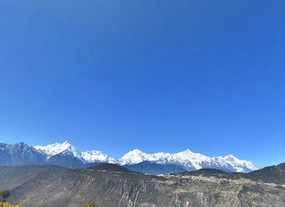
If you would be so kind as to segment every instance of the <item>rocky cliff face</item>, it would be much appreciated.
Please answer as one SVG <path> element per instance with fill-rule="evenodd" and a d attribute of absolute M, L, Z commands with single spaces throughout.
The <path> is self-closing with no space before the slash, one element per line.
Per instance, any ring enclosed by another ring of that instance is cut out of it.
<path fill-rule="evenodd" d="M 47 207 L 79 207 L 90 201 L 94 201 L 100 207 L 230 207 L 254 207 L 252 206 L 261 207 L 276 207 L 285 206 L 285 187 L 280 184 L 269 184 L 255 181 L 242 176 L 238 177 L 233 177 L 230 175 L 221 175 L 217 172 L 189 174 L 185 173 L 181 174 L 161 177 L 144 175 L 137 173 L 131 172 L 123 168 L 111 164 L 88 169 L 75 170 L 53 167 L 32 167 L 0 168 L 0 190 L 10 189 L 12 195 L 10 199 L 11 202 L 22 202 L 25 206 L 30 207 L 46 206 Z"/>

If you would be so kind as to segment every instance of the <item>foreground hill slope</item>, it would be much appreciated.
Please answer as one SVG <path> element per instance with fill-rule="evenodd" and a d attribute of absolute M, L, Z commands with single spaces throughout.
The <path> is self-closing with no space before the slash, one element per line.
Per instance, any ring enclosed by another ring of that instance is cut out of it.
<path fill-rule="evenodd" d="M 164 177 L 150 176 L 132 172 L 120 166 L 104 164 L 90 168 L 73 170 L 56 167 L 43 166 L 39 167 L 0 167 L 0 190 L 10 190 L 11 194 L 9 201 L 13 203 L 22 203 L 27 207 L 36 207 L 40 206 L 53 207 L 80 207 L 90 202 L 94 202 L 100 207 L 210 207 L 255 207 L 269 206 L 274 207 L 285 206 L 285 187 L 278 184 L 269 184 L 257 182 L 252 179 L 244 178 L 242 174 L 237 177 L 217 171 L 210 171 L 204 170 L 203 173 L 190 174 L 186 173 L 182 174 L 165 176 Z"/>
<path fill-rule="evenodd" d="M 249 178 L 253 180 L 260 181 L 268 183 L 272 183 L 285 184 L 285 163 L 275 166 L 266 167 L 260 170 L 256 171 L 254 171 L 245 175 L 245 177 Z"/>

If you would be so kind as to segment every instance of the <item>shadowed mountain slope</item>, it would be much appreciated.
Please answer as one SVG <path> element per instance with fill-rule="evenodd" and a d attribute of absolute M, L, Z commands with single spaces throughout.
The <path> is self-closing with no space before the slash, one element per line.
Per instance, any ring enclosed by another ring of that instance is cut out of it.
<path fill-rule="evenodd" d="M 269 183 L 285 184 L 285 163 L 282 163 L 282 164 L 275 166 L 266 167 L 260 170 L 254 171 L 245 175 L 246 178 L 249 178 L 253 180 L 258 181 Z"/>
<path fill-rule="evenodd" d="M 177 173 L 186 171 L 186 170 L 183 166 L 179 165 L 171 164 L 161 164 L 153 162 L 146 161 L 136 164 L 129 165 L 125 165 L 125 167 L 133 171 L 139 172 L 152 175 L 156 175 L 173 173 Z"/>
<path fill-rule="evenodd" d="M 276 207 L 285 206 L 285 189 L 282 185 L 257 183 L 239 174 L 233 175 L 216 170 L 203 170 L 195 172 L 159 177 L 145 175 L 129 171 L 125 167 L 107 164 L 103 164 L 86 169 L 74 169 L 74 170 L 51 166 L 11 167 L 0 167 L 0 190 L 10 190 L 11 194 L 9 201 L 13 203 L 22 203 L 28 207 L 36 207 L 40 206 L 53 207 L 79 207 L 90 202 L 94 202 L 100 207 L 190 207 L 204 207 L 208 206 L 215 207 L 238 207 L 267 206 Z"/>

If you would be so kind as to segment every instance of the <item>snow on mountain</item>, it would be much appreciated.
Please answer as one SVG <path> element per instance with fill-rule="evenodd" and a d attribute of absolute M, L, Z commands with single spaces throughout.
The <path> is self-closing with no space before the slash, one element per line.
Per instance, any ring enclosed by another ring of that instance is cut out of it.
<path fill-rule="evenodd" d="M 80 157 L 80 153 L 67 141 L 66 141 L 62 143 L 57 143 L 51 144 L 44 146 L 40 145 L 34 146 L 35 149 L 42 153 L 48 155 L 46 156 L 51 157 L 55 155 L 62 154 L 60 153 L 68 152 L 72 153 L 75 157 Z"/>
<path fill-rule="evenodd" d="M 228 156 L 220 157 L 220 159 L 229 164 L 233 166 L 235 172 L 247 172 L 259 169 L 252 163 L 252 162 L 244 160 L 241 160 L 232 155 L 226 155 Z"/>
<path fill-rule="evenodd" d="M 123 165 L 137 164 L 145 161 L 158 162 L 162 163 L 167 160 L 167 158 L 171 155 L 168 153 L 158 153 L 148 154 L 137 149 L 136 149 L 127 153 L 120 159 L 120 163 Z"/>
<path fill-rule="evenodd" d="M 137 164 L 141 162 L 148 161 L 157 163 L 162 164 L 170 163 L 173 164 L 179 164 L 184 166 L 189 170 L 194 168 L 197 169 L 201 169 L 200 165 L 202 161 L 209 160 L 210 158 L 206 156 L 196 153 L 191 152 L 188 148 L 186 151 L 185 151 L 173 154 L 161 152 L 148 154 L 137 149 L 136 149 L 129 152 L 123 156 L 120 160 L 121 164 L 125 165 L 126 164 L 130 165 L 133 164 Z"/>
<path fill-rule="evenodd" d="M 87 163 L 104 162 L 114 164 L 118 162 L 113 158 L 104 153 L 100 152 L 102 151 L 91 150 L 93 151 L 89 151 L 83 152 L 81 154 L 81 158 L 87 162 Z"/>
<path fill-rule="evenodd" d="M 180 164 L 186 167 L 186 169 L 191 170 L 195 169 L 199 169 L 203 168 L 203 163 L 210 162 L 211 162 L 211 158 L 207 156 L 198 153 L 194 153 L 188 149 L 187 150 L 180 152 L 172 154 L 169 159 L 168 162 L 179 164 Z"/>
<path fill-rule="evenodd" d="M 188 149 L 184 151 L 176 153 L 167 153 L 163 152 L 155 153 L 146 153 L 138 149 L 133 150 L 127 153 L 119 160 L 117 160 L 100 151 L 95 150 L 82 152 L 77 151 L 69 142 L 66 141 L 62 143 L 57 143 L 44 146 L 34 146 L 35 149 L 42 153 L 46 155 L 48 159 L 56 155 L 68 153 L 79 159 L 84 163 L 90 163 L 103 162 L 115 164 L 126 165 L 132 165 L 141 163 L 145 161 L 160 164 L 170 164 L 174 165 L 181 166 L 187 170 L 196 170 L 204 168 L 210 168 L 219 169 L 231 172 L 247 172 L 252 171 L 258 169 L 255 165 L 249 161 L 241 160 L 232 155 L 223 156 L 215 157 L 210 157 L 199 153 L 195 153 Z"/>
<path fill-rule="evenodd" d="M 62 142 L 64 143 L 56 143 L 43 146 L 40 145 L 34 146 L 35 149 L 44 154 L 49 158 L 60 154 L 65 154 L 67 153 L 72 155 L 77 158 L 78 158 L 84 162 L 89 163 L 102 162 L 113 163 L 117 163 L 117 161 L 113 158 L 107 155 L 102 152 L 94 150 L 90 151 L 82 152 L 77 151 L 74 146 L 67 141 Z"/>
<path fill-rule="evenodd" d="M 137 164 L 146 160 L 148 160 L 148 155 L 145 153 L 137 149 L 135 149 L 127 153 L 121 158 L 120 162 L 122 165 L 129 164 Z"/>
<path fill-rule="evenodd" d="M 211 157 L 201 154 L 192 152 L 188 149 L 184 151 L 172 154 L 168 153 L 162 153 L 164 152 L 148 154 L 137 149 L 131 151 L 126 154 L 119 160 L 122 165 L 128 165 L 137 164 L 146 161 L 148 161 L 160 164 L 175 164 L 183 166 L 187 170 L 196 170 L 204 168 L 211 168 L 220 169 L 233 172 L 246 172 L 258 169 L 254 164 L 248 161 L 240 160 L 232 155 L 224 156 L 226 157 Z"/>

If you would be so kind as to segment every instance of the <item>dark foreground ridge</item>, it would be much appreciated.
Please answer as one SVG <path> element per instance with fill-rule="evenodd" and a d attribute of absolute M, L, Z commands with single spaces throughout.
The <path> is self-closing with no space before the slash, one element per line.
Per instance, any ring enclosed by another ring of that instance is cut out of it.
<path fill-rule="evenodd" d="M 265 206 L 278 207 L 285 206 L 285 185 L 284 187 L 285 168 L 284 164 L 266 168 L 247 174 L 227 173 L 217 170 L 205 169 L 193 172 L 179 173 L 174 175 L 156 176 L 150 176 L 139 173 L 133 172 L 123 167 L 110 164 L 102 164 L 84 169 L 69 169 L 52 166 L 33 166 L 11 167 L 0 167 L 0 191 L 9 190 L 10 194 L 8 201 L 14 204 L 21 203 L 26 207 L 37 207 L 41 206 L 52 207 L 80 207 L 86 205 L 86 203 L 95 203 L 99 207 L 199 207 L 241 207 Z"/>
<path fill-rule="evenodd" d="M 124 172 L 131 172 L 128 168 L 118 165 L 114 164 L 104 163 L 99 163 L 97 164 L 96 164 L 92 166 L 87 168 L 87 169 L 91 169 L 101 171 L 99 170 L 103 171 Z"/>

